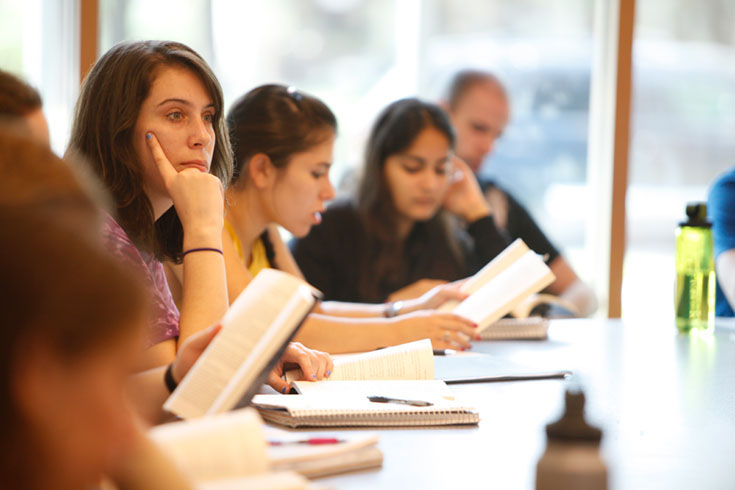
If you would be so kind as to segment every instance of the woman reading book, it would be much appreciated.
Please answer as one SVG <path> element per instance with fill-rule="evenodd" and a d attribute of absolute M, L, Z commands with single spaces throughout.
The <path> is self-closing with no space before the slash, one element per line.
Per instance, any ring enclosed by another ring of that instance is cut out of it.
<path fill-rule="evenodd" d="M 490 210 L 472 173 L 464 162 L 453 156 L 454 135 L 447 117 L 438 106 L 409 97 L 392 103 L 379 115 L 370 132 L 359 189 L 355 200 L 333 204 L 324 214 L 322 223 L 305 237 L 295 239 L 292 248 L 294 257 L 309 282 L 324 292 L 326 300 L 377 302 L 388 300 L 397 291 L 409 292 L 421 289 L 427 281 L 454 281 L 471 275 L 499 253 L 509 243 L 495 226 Z M 462 234 L 451 223 L 450 216 L 467 222 L 468 235 Z"/>
<path fill-rule="evenodd" d="M 227 117 L 234 150 L 234 178 L 226 193 L 227 208 L 222 239 L 227 271 L 227 280 L 230 298 L 234 299 L 263 267 L 273 267 L 303 277 L 291 254 L 278 233 L 276 225 L 281 226 L 296 236 L 305 236 L 314 225 L 318 225 L 326 202 L 335 196 L 329 177 L 337 123 L 332 111 L 319 99 L 282 85 L 265 85 L 251 91 L 235 102 Z M 321 303 L 297 333 L 296 339 L 306 345 L 333 353 L 363 351 L 430 337 L 437 347 L 467 348 L 474 331 L 472 322 L 452 314 L 418 310 L 432 309 L 448 299 L 464 299 L 455 286 L 447 286 L 432 290 L 422 297 L 405 303 L 398 317 L 385 319 L 386 308 L 385 304 Z M 182 281 L 180 267 L 173 267 L 169 277 L 175 295 Z"/>
<path fill-rule="evenodd" d="M 157 41 L 119 43 L 100 58 L 85 79 L 77 105 L 69 151 L 80 153 L 113 197 L 115 211 L 105 221 L 105 238 L 108 248 L 144 279 L 152 299 L 152 314 L 148 323 L 145 358 L 141 369 L 171 363 L 180 345 L 190 336 L 219 321 L 229 306 L 222 249 L 223 187 L 232 173 L 231 151 L 224 123 L 222 90 L 211 69 L 197 53 L 181 43 Z M 331 361 L 327 355 L 292 343 L 283 358 L 295 362 L 319 379 L 326 372 Z M 182 263 L 185 278 L 180 313 L 173 301 L 166 281 L 162 259 Z M 274 380 L 280 392 L 282 380 Z"/>

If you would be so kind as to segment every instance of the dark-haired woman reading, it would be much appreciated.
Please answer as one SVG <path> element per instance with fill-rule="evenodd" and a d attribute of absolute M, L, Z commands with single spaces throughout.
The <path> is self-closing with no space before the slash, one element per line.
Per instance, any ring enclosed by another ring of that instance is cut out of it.
<path fill-rule="evenodd" d="M 383 110 L 374 124 L 369 137 L 362 175 L 356 200 L 334 204 L 324 213 L 323 222 L 303 238 L 294 239 L 292 248 L 295 259 L 309 282 L 324 292 L 327 300 L 371 302 L 389 301 L 395 291 L 420 293 L 429 285 L 462 279 L 475 272 L 502 250 L 507 240 L 495 226 L 490 210 L 475 179 L 465 163 L 453 156 L 454 135 L 446 117 L 438 106 L 412 98 L 396 101 Z M 450 221 L 451 214 L 469 223 L 467 236 L 460 234 Z"/>

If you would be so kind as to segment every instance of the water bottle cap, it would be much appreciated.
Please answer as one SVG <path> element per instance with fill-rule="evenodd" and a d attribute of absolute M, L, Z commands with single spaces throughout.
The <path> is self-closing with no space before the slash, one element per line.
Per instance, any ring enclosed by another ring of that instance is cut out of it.
<path fill-rule="evenodd" d="M 687 221 L 680 223 L 680 226 L 712 228 L 712 223 L 707 220 L 707 208 L 706 203 L 700 202 L 691 202 L 693 203 L 688 203 L 686 207 Z"/>
<path fill-rule="evenodd" d="M 591 425 L 586 421 L 584 416 L 585 396 L 580 388 L 572 388 L 566 390 L 565 397 L 565 411 L 560 420 L 546 426 L 547 437 L 550 439 L 572 441 L 577 441 L 600 442 L 602 435 L 602 431 L 598 428 Z"/>

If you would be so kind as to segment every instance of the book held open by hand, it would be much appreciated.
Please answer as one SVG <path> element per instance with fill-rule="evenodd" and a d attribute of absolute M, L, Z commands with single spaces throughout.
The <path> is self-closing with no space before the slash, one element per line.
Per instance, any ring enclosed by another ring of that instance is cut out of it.
<path fill-rule="evenodd" d="M 314 306 L 319 292 L 300 279 L 286 273 L 272 269 L 265 269 L 259 273 L 234 302 L 222 320 L 222 329 L 215 337 L 165 403 L 164 409 L 183 418 L 199 417 L 208 414 L 221 413 L 247 404 L 285 348 L 288 342 Z"/>
<path fill-rule="evenodd" d="M 442 311 L 450 311 L 478 323 L 478 332 L 481 334 L 495 322 L 521 305 L 532 295 L 542 290 L 555 280 L 555 275 L 538 255 L 530 249 L 521 239 L 517 239 L 502 252 L 462 285 L 461 291 L 470 295 L 464 301 L 448 301 L 438 309 Z"/>

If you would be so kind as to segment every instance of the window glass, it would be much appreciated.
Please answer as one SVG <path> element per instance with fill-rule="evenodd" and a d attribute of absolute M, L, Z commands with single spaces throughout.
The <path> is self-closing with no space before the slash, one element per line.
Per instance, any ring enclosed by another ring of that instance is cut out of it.
<path fill-rule="evenodd" d="M 21 2 L 10 0 L 0 0 L 0 57 L 2 68 L 20 77 L 39 90 L 43 99 L 44 111 L 49 123 L 52 148 L 61 155 L 64 151 L 70 131 L 73 108 L 78 92 L 79 79 L 78 38 L 75 34 L 78 30 L 78 12 L 76 0 L 25 0 Z"/>
<path fill-rule="evenodd" d="M 673 317 L 675 234 L 676 225 L 685 218 L 685 204 L 691 201 L 706 201 L 708 187 L 717 176 L 735 163 L 735 34 L 732 28 L 735 17 L 735 2 L 712 0 L 694 3 L 677 0 L 640 0 L 637 4 L 633 63 L 634 67 L 628 192 L 626 205 L 627 221 L 627 247 L 624 266 L 623 316 Z"/>

